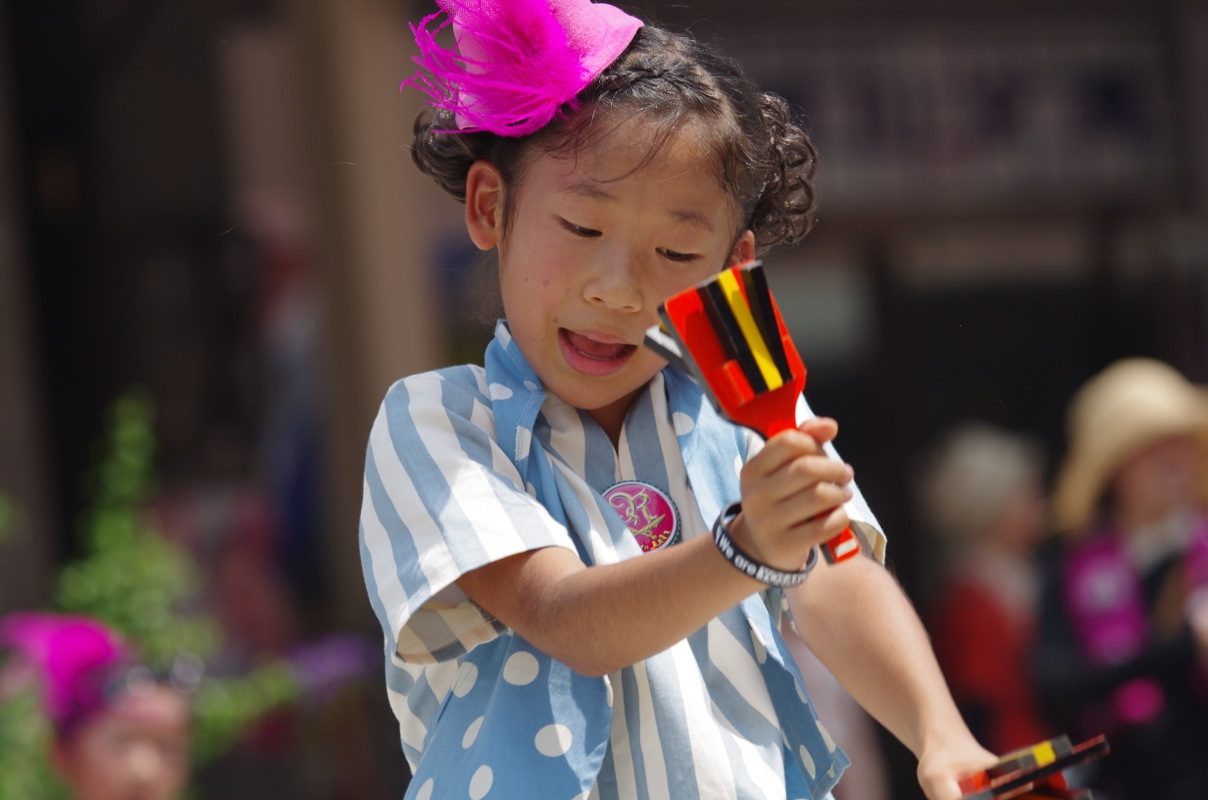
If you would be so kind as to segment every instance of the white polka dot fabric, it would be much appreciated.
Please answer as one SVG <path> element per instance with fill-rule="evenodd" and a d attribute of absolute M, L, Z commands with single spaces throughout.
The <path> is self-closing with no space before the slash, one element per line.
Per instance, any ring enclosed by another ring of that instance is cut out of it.
<path fill-rule="evenodd" d="M 778 591 L 754 596 L 663 653 L 602 678 L 586 678 L 535 649 L 465 597 L 454 582 L 467 571 L 515 553 L 549 545 L 574 550 L 589 566 L 643 556 L 620 515 L 603 500 L 602 491 L 620 480 L 642 481 L 669 494 L 679 510 L 683 538 L 706 535 L 709 520 L 737 495 L 737 473 L 753 437 L 718 418 L 692 381 L 669 370 L 658 376 L 630 410 L 618 449 L 585 416 L 543 391 L 502 327 L 487 354 L 486 368 L 464 367 L 410 377 L 391 388 L 370 434 L 360 530 L 362 564 L 370 600 L 386 634 L 387 696 L 399 721 L 401 745 L 414 774 L 407 798 L 497 798 L 778 800 L 825 798 L 848 762 L 819 724 L 777 625 L 783 602 Z"/>

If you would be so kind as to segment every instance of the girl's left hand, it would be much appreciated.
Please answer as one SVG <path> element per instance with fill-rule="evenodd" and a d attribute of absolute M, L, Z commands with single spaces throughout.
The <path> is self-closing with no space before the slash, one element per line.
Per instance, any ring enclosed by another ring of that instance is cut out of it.
<path fill-rule="evenodd" d="M 920 785 L 929 800 L 958 800 L 962 795 L 958 781 L 964 776 L 990 767 L 998 761 L 998 757 L 977 743 L 972 737 L 965 734 L 952 741 L 926 748 L 919 759 L 917 774 Z"/>

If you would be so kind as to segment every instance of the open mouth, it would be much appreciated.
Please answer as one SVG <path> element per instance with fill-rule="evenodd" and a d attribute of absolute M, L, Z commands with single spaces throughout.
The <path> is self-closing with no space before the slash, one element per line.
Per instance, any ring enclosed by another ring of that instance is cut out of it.
<path fill-rule="evenodd" d="M 619 368 L 637 351 L 637 346 L 623 342 L 614 342 L 602 341 L 564 328 L 559 331 L 563 351 L 569 364 L 579 371 L 595 375 L 606 374 Z"/>

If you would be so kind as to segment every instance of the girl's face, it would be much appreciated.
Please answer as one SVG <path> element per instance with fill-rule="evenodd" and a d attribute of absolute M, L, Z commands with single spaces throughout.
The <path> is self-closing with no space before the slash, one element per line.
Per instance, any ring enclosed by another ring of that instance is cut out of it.
<path fill-rule="evenodd" d="M 179 693 L 165 686 L 155 686 L 125 693 L 112 706 L 88 721 L 67 740 L 56 743 L 53 759 L 57 770 L 78 800 L 170 800 L 180 795 L 188 779 L 190 760 L 190 715 L 187 702 Z"/>
<path fill-rule="evenodd" d="M 1139 527 L 1162 519 L 1172 512 L 1192 509 L 1197 507 L 1199 483 L 1204 465 L 1200 446 L 1192 436 L 1173 436 L 1153 444 L 1131 457 L 1117 472 L 1114 479 L 1112 496 L 1117 515 L 1127 527 Z"/>
<path fill-rule="evenodd" d="M 749 230 L 736 235 L 740 223 L 738 207 L 718 183 L 715 162 L 702 142 L 698 125 L 684 126 L 646 165 L 648 134 L 639 122 L 628 122 L 575 154 L 536 154 L 530 157 L 513 199 L 513 217 L 504 229 L 504 191 L 498 171 L 488 162 L 477 162 L 469 173 L 466 220 L 472 239 L 481 248 L 498 247 L 503 305 L 513 337 L 548 391 L 588 413 L 616 441 L 627 409 L 642 388 L 666 363 L 642 345 L 644 330 L 658 322 L 658 306 L 665 298 L 754 255 L 754 236 Z"/>

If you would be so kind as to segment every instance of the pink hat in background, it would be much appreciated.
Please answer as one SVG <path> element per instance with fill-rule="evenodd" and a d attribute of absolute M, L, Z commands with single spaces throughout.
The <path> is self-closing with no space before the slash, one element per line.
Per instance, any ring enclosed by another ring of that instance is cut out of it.
<path fill-rule="evenodd" d="M 53 724 L 61 732 L 103 704 L 104 678 L 113 670 L 132 661 L 131 653 L 119 635 L 102 624 L 84 617 L 39 613 L 14 613 L 0 622 L 0 649 L 13 649 L 37 672 L 41 683 L 44 707 Z"/>
<path fill-rule="evenodd" d="M 401 84 L 424 92 L 434 107 L 454 112 L 459 132 L 489 131 L 499 135 L 517 137 L 530 134 L 545 126 L 626 49 L 643 22 L 613 6 L 588 0 L 437 0 L 443 11 L 425 17 L 418 25 L 411 25 L 420 52 L 414 59 L 422 70 Z M 458 48 L 456 52 L 437 45 L 436 36 L 451 23 Z"/>

